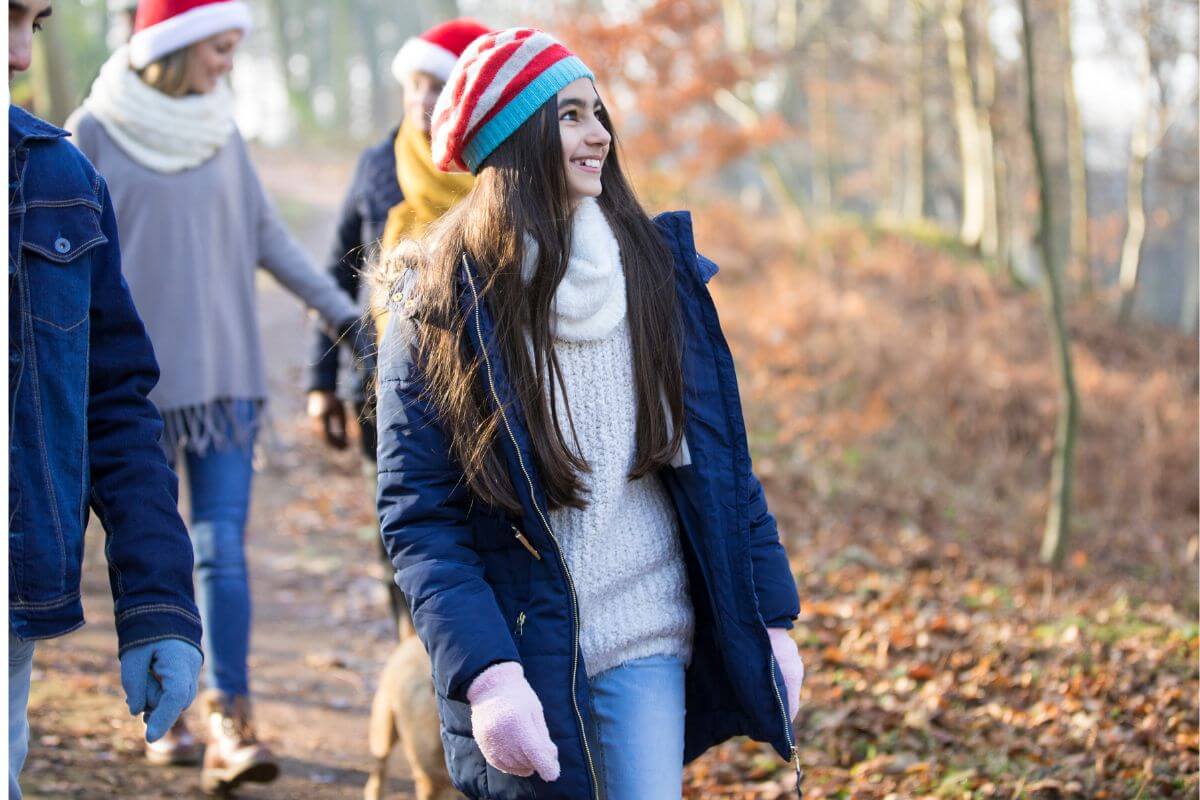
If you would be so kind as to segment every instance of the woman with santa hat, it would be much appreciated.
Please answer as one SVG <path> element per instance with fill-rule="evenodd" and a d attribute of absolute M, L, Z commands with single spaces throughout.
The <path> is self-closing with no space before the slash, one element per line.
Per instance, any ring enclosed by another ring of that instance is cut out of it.
<path fill-rule="evenodd" d="M 371 337 L 361 329 L 359 309 L 328 275 L 316 268 L 287 230 L 259 180 L 234 121 L 232 97 L 225 80 L 238 45 L 251 27 L 250 7 L 242 0 L 141 0 L 130 41 L 107 61 L 83 105 L 68 122 L 76 143 L 105 177 L 113 197 L 124 258 L 124 272 L 161 364 L 161 380 L 151 395 L 165 421 L 163 444 L 172 460 L 184 462 L 191 495 L 192 525 L 206 658 L 203 715 L 208 740 L 201 779 L 206 792 L 226 791 L 244 782 L 268 782 L 278 776 L 278 762 L 257 738 L 251 717 L 248 659 L 252 610 L 243 539 L 252 483 L 254 441 L 263 423 L 267 392 L 266 371 L 256 312 L 255 273 L 260 265 L 318 314 L 333 334 L 365 354 Z M 147 751 L 156 763 L 194 763 L 199 750 L 183 723 Z"/>

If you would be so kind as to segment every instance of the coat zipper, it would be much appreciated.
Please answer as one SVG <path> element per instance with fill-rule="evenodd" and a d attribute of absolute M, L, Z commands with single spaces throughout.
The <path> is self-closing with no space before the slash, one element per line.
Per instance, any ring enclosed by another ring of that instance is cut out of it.
<path fill-rule="evenodd" d="M 790 761 L 794 766 L 797 780 L 796 787 L 796 793 L 798 800 L 804 800 L 802 785 L 804 773 L 800 763 L 798 749 L 793 739 L 792 725 L 777 682 L 774 676 L 777 666 L 777 662 L 772 652 L 771 658 L 772 678 L 772 684 L 777 702 L 784 722 L 785 737 L 790 750 Z"/>
<path fill-rule="evenodd" d="M 578 604 L 574 583 L 560 545 L 537 501 L 531 477 L 524 463 L 521 451 L 496 390 L 490 359 L 482 334 L 479 306 L 480 300 L 470 268 L 464 254 L 463 259 L 466 275 L 474 300 L 474 322 L 488 378 L 489 390 L 502 418 L 507 433 L 512 443 L 519 466 L 527 482 L 531 502 L 556 549 L 562 570 L 567 580 L 573 613 L 573 652 L 571 682 L 572 705 L 576 716 L 588 766 L 595 800 L 600 800 L 599 785 L 581 712 L 578 703 L 576 690 L 580 644 Z"/>

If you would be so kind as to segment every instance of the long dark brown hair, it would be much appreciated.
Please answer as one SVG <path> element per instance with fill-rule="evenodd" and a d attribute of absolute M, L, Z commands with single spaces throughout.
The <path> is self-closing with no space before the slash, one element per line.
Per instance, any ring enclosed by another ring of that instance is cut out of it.
<path fill-rule="evenodd" d="M 496 345 L 527 421 L 536 465 L 551 508 L 587 506 L 586 488 L 580 476 L 590 469 L 583 455 L 569 445 L 564 430 L 575 440 L 569 405 L 559 409 L 554 388 L 563 382 L 554 349 L 551 324 L 554 295 L 566 271 L 572 237 L 572 212 L 558 124 L 557 98 L 552 98 L 485 159 L 471 193 L 429 230 L 417 257 L 416 315 L 429 323 L 418 325 L 417 358 L 432 403 L 472 491 L 488 504 L 519 513 L 520 505 L 500 454 L 498 436 L 509 436 L 491 395 L 483 363 L 468 345 L 466 325 L 472 321 L 460 310 L 458 277 L 464 253 L 474 261 L 480 278 L 475 288 L 493 315 Z M 683 400 L 681 346 L 672 258 L 655 227 L 642 208 L 619 164 L 616 138 L 606 111 L 600 110 L 600 121 L 614 138 L 602 170 L 599 204 L 618 241 L 624 270 L 636 398 L 636 453 L 629 479 L 640 478 L 667 464 L 682 440 Z M 521 275 L 526 248 L 524 232 L 537 244 L 536 270 L 527 285 Z"/>

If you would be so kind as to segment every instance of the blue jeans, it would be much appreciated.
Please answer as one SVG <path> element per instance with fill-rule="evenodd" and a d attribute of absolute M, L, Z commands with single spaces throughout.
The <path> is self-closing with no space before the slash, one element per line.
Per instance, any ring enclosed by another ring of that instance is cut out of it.
<path fill-rule="evenodd" d="M 234 696 L 249 694 L 247 658 L 249 650 L 251 619 L 251 599 L 244 543 L 253 473 L 253 440 L 237 442 L 232 434 L 223 449 L 208 448 L 201 455 L 185 446 L 183 451 L 192 509 L 191 535 L 196 558 L 197 582 L 197 601 L 203 624 L 204 674 L 207 687 Z M 253 405 L 238 403 L 236 412 L 243 423 L 254 414 Z"/>
<path fill-rule="evenodd" d="M 685 667 L 680 659 L 670 656 L 652 656 L 627 662 L 590 679 L 594 739 L 599 742 L 601 779 L 606 800 L 679 800 L 682 792 L 685 705 L 684 688 Z"/>
<path fill-rule="evenodd" d="M 34 642 L 21 639 L 9 631 L 9 659 L 8 692 L 9 800 L 21 800 L 22 795 L 18 781 L 28 751 L 29 729 L 27 713 L 34 648 Z"/>

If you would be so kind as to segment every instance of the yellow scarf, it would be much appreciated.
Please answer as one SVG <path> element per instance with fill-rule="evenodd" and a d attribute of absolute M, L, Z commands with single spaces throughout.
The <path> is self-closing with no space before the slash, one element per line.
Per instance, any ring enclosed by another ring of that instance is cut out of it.
<path fill-rule="evenodd" d="M 419 236 L 427 227 L 438 219 L 472 189 L 474 177 L 465 173 L 443 173 L 434 165 L 429 138 L 412 118 L 405 118 L 395 140 L 396 170 L 404 200 L 389 210 L 382 242 L 385 249 L 390 249 L 403 239 Z"/>
<path fill-rule="evenodd" d="M 436 221 L 472 189 L 474 177 L 465 173 L 443 173 L 434 165 L 429 136 L 422 131 L 414 118 L 406 118 L 401 125 L 395 140 L 396 172 L 404 200 L 389 210 L 382 241 L 383 250 L 388 251 L 404 239 L 419 237 L 429 225 Z M 377 337 L 381 340 L 387 324 L 386 298 L 373 298 L 372 308 L 376 326 Z"/>

